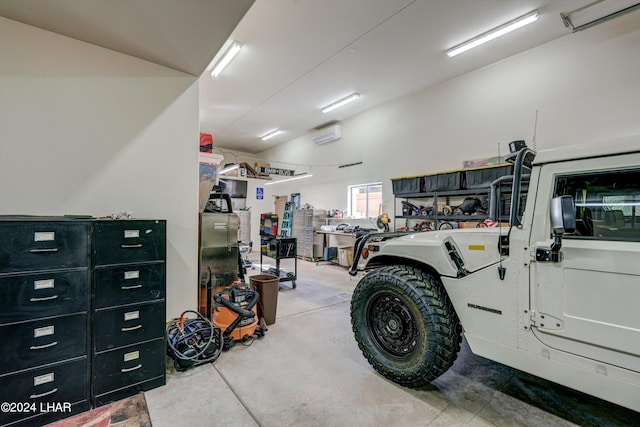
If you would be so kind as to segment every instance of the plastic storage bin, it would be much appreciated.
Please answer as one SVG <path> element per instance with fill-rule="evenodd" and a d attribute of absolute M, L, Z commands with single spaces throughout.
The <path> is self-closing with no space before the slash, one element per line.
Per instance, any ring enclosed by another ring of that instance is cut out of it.
<path fill-rule="evenodd" d="M 506 175 L 511 175 L 513 167 L 509 165 L 485 167 L 474 169 L 465 170 L 466 178 L 466 189 L 484 189 L 489 188 L 492 182 L 496 179 Z"/>
<path fill-rule="evenodd" d="M 422 176 L 415 176 L 417 177 L 397 178 L 392 179 L 392 189 L 394 195 L 399 195 L 420 193 L 425 191 L 424 186 L 424 181 Z"/>
<path fill-rule="evenodd" d="M 462 171 L 455 171 L 453 172 L 441 173 L 424 176 L 424 185 L 426 192 L 443 191 L 449 191 L 460 190 L 462 187 Z"/>

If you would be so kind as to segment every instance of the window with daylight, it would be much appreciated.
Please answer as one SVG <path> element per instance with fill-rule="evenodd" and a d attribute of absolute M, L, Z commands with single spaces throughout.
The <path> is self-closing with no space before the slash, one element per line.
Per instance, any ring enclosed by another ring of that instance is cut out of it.
<path fill-rule="evenodd" d="M 372 183 L 348 186 L 348 215 L 354 218 L 375 218 L 379 215 L 380 207 L 382 203 L 382 182 L 375 182 L 377 183 Z"/>

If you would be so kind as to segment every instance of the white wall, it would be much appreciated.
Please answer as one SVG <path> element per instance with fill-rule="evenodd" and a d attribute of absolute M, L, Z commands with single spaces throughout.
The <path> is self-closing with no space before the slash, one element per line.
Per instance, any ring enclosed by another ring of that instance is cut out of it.
<path fill-rule="evenodd" d="M 170 69 L 0 17 L 0 159 L 0 214 L 34 214 L 38 215 L 89 214 L 97 217 L 129 210 L 136 218 L 160 218 L 168 220 L 167 256 L 167 317 L 175 317 L 183 310 L 197 308 L 198 115 L 198 84 L 196 78 Z"/>
<path fill-rule="evenodd" d="M 640 133 L 640 16 L 635 13 L 580 33 L 570 34 L 556 41 L 420 92 L 370 110 L 343 122 L 342 140 L 317 146 L 310 141 L 310 137 L 302 137 L 260 153 L 259 157 L 276 161 L 313 165 L 313 178 L 278 185 L 278 190 L 285 194 L 301 192 L 303 201 L 321 208 L 346 209 L 346 189 L 347 185 L 383 181 L 383 208 L 392 213 L 393 198 L 390 178 L 436 172 L 461 168 L 463 160 L 497 156 L 499 143 L 502 155 L 508 151 L 506 144 L 514 139 L 524 139 L 532 146 L 536 109 L 538 113 L 536 148 L 541 149 L 590 141 L 602 140 Z M 363 161 L 363 165 L 340 169 L 334 165 Z M 464 60 L 463 54 L 453 60 Z"/>

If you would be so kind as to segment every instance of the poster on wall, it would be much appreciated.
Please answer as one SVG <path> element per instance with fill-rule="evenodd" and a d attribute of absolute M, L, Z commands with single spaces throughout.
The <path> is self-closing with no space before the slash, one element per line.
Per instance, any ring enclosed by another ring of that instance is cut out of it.
<path fill-rule="evenodd" d="M 263 200 L 264 198 L 264 189 L 259 187 L 257 188 L 256 189 L 256 199 L 259 200 Z"/>

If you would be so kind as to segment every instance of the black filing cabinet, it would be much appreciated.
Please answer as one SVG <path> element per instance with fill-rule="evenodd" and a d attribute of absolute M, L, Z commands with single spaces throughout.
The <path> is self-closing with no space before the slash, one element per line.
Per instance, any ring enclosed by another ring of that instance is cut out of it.
<path fill-rule="evenodd" d="M 90 279 L 90 221 L 55 217 L 0 217 L 0 336 L 2 340 L 0 355 L 0 401 L 3 405 L 0 415 L 0 425 L 41 425 L 90 409 L 89 366 Z"/>
<path fill-rule="evenodd" d="M 92 398 L 95 407 L 166 384 L 165 363 L 166 347 L 164 335 L 166 317 L 165 298 L 166 222 L 162 220 L 95 220 L 92 225 L 93 288 L 92 293 L 93 308 L 92 375 Z"/>

